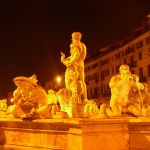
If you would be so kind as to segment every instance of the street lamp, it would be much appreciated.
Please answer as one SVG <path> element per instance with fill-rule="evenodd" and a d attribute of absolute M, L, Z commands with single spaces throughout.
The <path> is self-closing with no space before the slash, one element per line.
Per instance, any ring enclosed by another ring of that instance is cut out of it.
<path fill-rule="evenodd" d="M 58 91 L 59 89 L 59 85 L 62 79 L 60 76 L 57 76 L 56 79 L 58 86 Z"/>
<path fill-rule="evenodd" d="M 11 98 L 10 101 L 12 104 L 14 102 L 13 98 Z"/>

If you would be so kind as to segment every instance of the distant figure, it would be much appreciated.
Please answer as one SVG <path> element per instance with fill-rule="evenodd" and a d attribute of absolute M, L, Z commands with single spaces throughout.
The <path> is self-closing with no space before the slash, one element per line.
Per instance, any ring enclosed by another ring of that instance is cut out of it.
<path fill-rule="evenodd" d="M 84 61 L 87 53 L 86 50 L 86 46 L 80 41 L 82 36 L 80 32 L 74 32 L 72 35 L 72 42 L 70 46 L 70 53 L 71 55 L 69 57 L 65 58 L 65 54 L 61 52 L 61 62 L 65 65 L 66 65 L 67 68 L 73 68 L 74 71 L 78 77 L 78 79 L 81 83 L 83 88 L 83 101 L 86 101 L 87 99 L 87 91 L 85 82 L 84 65 Z M 65 77 L 66 88 L 69 89 L 70 87 L 70 82 L 68 78 L 68 73 Z"/>
<path fill-rule="evenodd" d="M 6 111 L 8 106 L 7 105 L 7 100 L 5 99 L 1 100 L 0 101 L 0 112 L 3 111 L 5 112 Z"/>

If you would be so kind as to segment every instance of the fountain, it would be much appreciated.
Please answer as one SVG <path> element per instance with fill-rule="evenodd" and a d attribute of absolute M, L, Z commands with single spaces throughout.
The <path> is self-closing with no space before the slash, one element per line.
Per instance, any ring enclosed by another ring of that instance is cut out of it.
<path fill-rule="evenodd" d="M 70 56 L 66 58 L 65 54 L 61 51 L 61 62 L 66 66 L 65 79 L 65 88 L 61 89 L 57 92 L 51 89 L 46 93 L 44 89 L 38 85 L 38 81 L 36 75 L 32 75 L 31 77 L 26 77 L 22 76 L 16 77 L 13 80 L 17 88 L 13 93 L 13 105 L 7 106 L 6 100 L 0 101 L 0 149 L 25 150 L 27 149 L 32 150 L 89 150 L 96 150 L 103 149 L 107 150 L 111 149 L 118 150 L 131 150 L 140 149 L 145 150 L 149 149 L 150 145 L 150 93 L 146 85 L 139 82 L 139 77 L 136 75 L 131 73 L 128 65 L 120 65 L 120 74 L 112 77 L 109 84 L 111 91 L 111 98 L 109 104 L 102 104 L 99 110 L 94 102 L 87 99 L 87 94 L 86 85 L 84 81 L 84 62 L 86 55 L 86 46 L 81 41 L 81 32 L 74 32 L 72 35 L 72 42 L 70 46 Z"/>

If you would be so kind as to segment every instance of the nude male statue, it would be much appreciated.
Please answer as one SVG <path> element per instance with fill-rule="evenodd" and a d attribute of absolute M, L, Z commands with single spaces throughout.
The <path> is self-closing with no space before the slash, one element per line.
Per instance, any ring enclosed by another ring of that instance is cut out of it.
<path fill-rule="evenodd" d="M 87 52 L 86 53 L 86 48 L 85 44 L 81 42 L 81 38 L 82 36 L 80 32 L 74 32 L 72 35 L 72 43 L 70 45 L 70 56 L 66 58 L 65 59 L 65 54 L 61 52 L 61 62 L 65 65 L 66 65 L 67 68 L 72 67 L 73 67 L 73 68 L 76 73 L 77 71 L 79 76 L 78 79 L 82 82 L 83 90 L 83 101 L 86 101 L 87 99 L 87 91 L 85 81 L 84 66 L 84 62 Z M 67 80 L 69 80 L 66 76 L 65 81 L 67 90 L 70 86 L 69 87 L 70 82 Z"/>
<path fill-rule="evenodd" d="M 119 69 L 120 74 L 112 77 L 110 81 L 109 86 L 111 89 L 111 93 L 110 106 L 111 107 L 106 109 L 107 114 L 111 116 L 120 116 L 122 112 L 122 108 L 127 106 L 128 102 L 129 104 L 129 98 L 128 100 L 129 93 L 131 89 L 131 87 L 135 86 L 139 88 L 139 89 L 143 89 L 143 83 L 142 85 L 139 81 L 139 77 L 133 74 L 131 74 L 130 70 L 128 65 L 121 65 Z"/>

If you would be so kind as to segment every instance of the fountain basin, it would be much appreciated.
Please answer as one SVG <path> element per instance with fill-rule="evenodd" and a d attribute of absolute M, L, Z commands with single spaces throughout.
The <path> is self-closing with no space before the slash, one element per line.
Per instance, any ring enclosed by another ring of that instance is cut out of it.
<path fill-rule="evenodd" d="M 91 119 L 85 118 L 76 118 L 72 119 L 66 118 L 53 119 L 25 120 L 10 118 L 0 118 L 0 149 L 5 150 L 27 150 L 25 149 L 32 150 L 93 150 L 101 150 L 99 149 L 112 150 L 148 150 L 150 147 L 150 118 L 145 118 L 123 117 L 124 118 L 118 117 L 120 118 L 104 118 L 100 119 L 96 118 Z"/>

